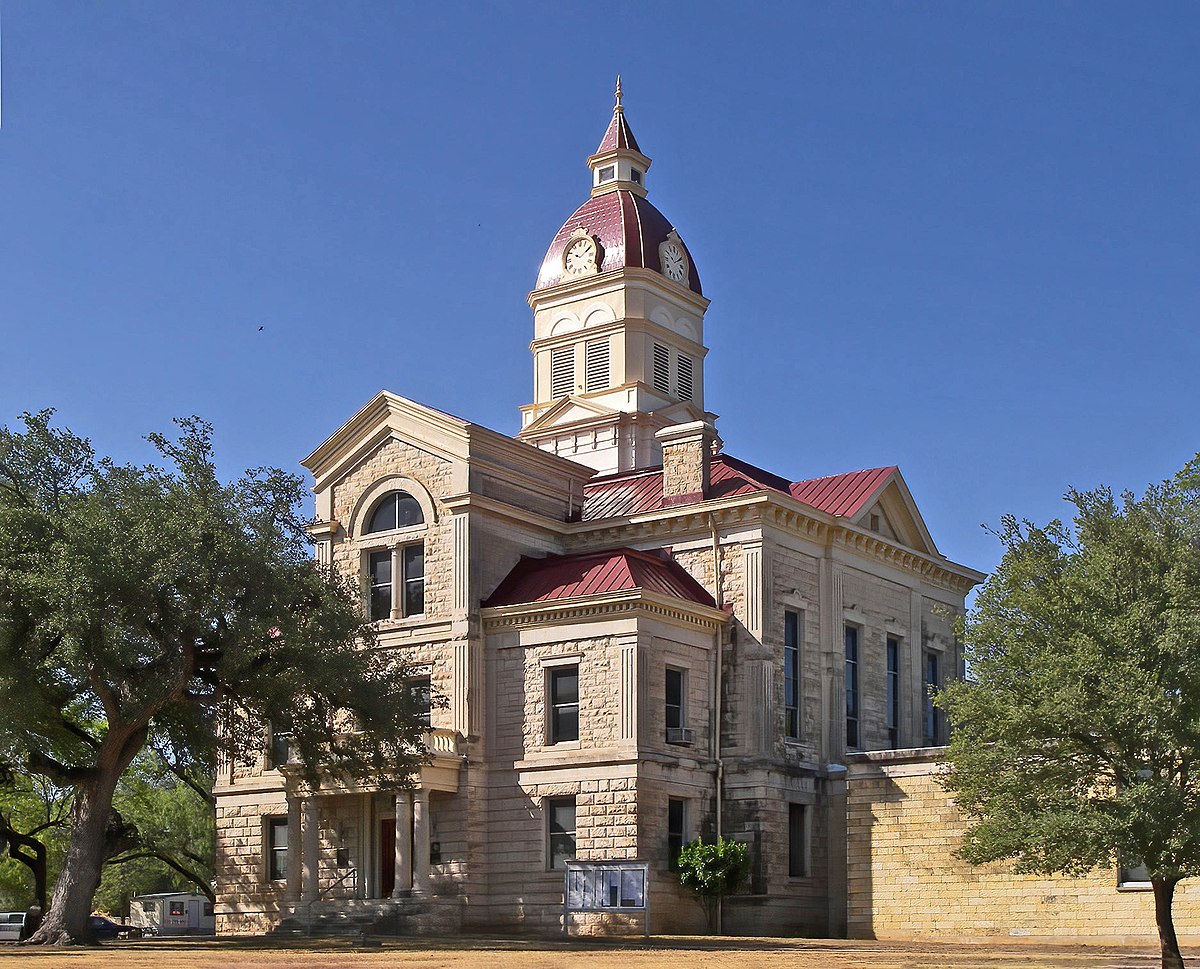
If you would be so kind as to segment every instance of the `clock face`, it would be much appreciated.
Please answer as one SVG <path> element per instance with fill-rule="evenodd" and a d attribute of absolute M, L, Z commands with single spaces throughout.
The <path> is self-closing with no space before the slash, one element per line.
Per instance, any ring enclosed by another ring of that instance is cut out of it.
<path fill-rule="evenodd" d="M 681 282 L 687 274 L 686 258 L 681 248 L 675 242 L 668 242 L 662 249 L 660 254 L 663 274 L 673 281 Z"/>
<path fill-rule="evenodd" d="M 565 249 L 563 258 L 565 270 L 571 274 L 581 274 L 594 268 L 596 256 L 595 243 L 589 238 L 578 238 Z"/>

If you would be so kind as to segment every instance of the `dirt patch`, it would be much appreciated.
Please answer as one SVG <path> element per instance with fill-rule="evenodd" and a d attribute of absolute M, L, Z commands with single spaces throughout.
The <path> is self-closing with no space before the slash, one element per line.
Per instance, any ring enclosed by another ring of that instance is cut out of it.
<path fill-rule="evenodd" d="M 87 949 L 0 948 L 0 966 L 16 969 L 305 969 L 615 969 L 744 969 L 852 969 L 1084 969 L 1153 969 L 1158 963 L 1157 953 L 1148 949 L 1084 946 L 964 945 L 833 940 L 729 939 L 706 937 L 658 937 L 645 941 L 568 941 L 455 937 L 451 939 L 379 940 L 379 945 L 365 947 L 334 940 L 291 942 L 244 940 L 173 942 L 155 940 L 110 944 Z"/>

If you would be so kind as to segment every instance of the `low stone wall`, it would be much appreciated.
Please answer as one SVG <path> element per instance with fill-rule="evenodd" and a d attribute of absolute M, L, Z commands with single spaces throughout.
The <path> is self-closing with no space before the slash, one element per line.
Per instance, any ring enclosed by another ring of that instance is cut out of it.
<path fill-rule="evenodd" d="M 955 856 L 967 824 L 936 778 L 944 748 L 874 752 L 848 756 L 848 936 L 894 940 L 1057 941 L 1077 940 L 1100 944 L 1157 945 L 1152 892 L 1146 889 L 1119 888 L 1116 870 L 1098 870 L 1083 878 L 1048 878 L 1013 874 L 1004 865 L 973 866 Z M 1174 912 L 1181 943 L 1200 944 L 1200 891 L 1186 881 L 1177 888 Z"/>

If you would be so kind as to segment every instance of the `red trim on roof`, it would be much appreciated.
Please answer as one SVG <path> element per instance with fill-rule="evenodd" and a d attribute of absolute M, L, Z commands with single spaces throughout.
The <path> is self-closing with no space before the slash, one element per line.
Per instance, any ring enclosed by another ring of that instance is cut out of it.
<path fill-rule="evenodd" d="M 708 606 L 716 606 L 712 596 L 677 562 L 664 551 L 644 552 L 626 547 L 602 552 L 548 557 L 538 559 L 522 558 L 484 603 L 485 607 L 502 606 L 577 598 L 615 592 L 643 589 Z"/>

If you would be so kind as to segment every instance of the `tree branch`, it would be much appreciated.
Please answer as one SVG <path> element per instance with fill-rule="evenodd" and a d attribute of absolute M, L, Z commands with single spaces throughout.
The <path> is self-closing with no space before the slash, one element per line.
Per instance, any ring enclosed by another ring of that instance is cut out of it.
<path fill-rule="evenodd" d="M 106 865 L 115 865 L 146 858 L 155 859 L 167 865 L 194 883 L 211 901 L 215 903 L 216 897 L 210 883 L 175 859 L 161 852 L 151 850 L 147 850 L 108 859 Z"/>

